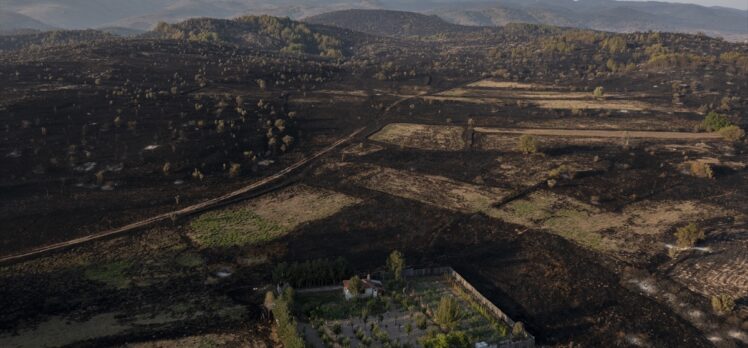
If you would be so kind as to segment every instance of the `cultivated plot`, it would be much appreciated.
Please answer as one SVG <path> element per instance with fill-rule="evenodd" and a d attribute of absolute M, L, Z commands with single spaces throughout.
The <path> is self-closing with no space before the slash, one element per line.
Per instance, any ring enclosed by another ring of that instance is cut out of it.
<path fill-rule="evenodd" d="M 591 92 L 563 91 L 562 87 L 504 81 L 484 80 L 466 86 L 445 91 L 432 96 L 423 96 L 424 99 L 443 101 L 451 101 L 478 104 L 487 104 L 514 101 L 522 101 L 543 109 L 596 110 L 678 112 L 690 112 L 687 108 L 670 105 L 665 106 L 653 103 L 650 100 L 653 96 L 640 93 L 607 93 L 603 96 L 596 96 Z"/>
<path fill-rule="evenodd" d="M 456 151 L 465 149 L 466 143 L 464 137 L 465 128 L 457 126 L 441 126 L 417 124 L 399 123 L 393 123 L 387 125 L 380 131 L 371 136 L 370 140 L 391 144 L 403 147 L 420 149 L 425 150 L 441 150 Z"/>
<path fill-rule="evenodd" d="M 349 206 L 359 203 L 359 199 L 335 192 L 303 185 L 299 185 L 256 198 L 244 204 L 238 205 L 225 209 L 206 213 L 193 220 L 190 225 L 191 229 L 188 235 L 194 242 L 203 247 L 219 247 L 252 245 L 271 241 L 285 235 L 301 224 L 308 222 L 326 218 Z"/>
<path fill-rule="evenodd" d="M 625 207 L 622 212 L 610 212 L 589 204 L 584 203 L 572 198 L 556 194 L 549 191 L 537 191 L 524 198 L 516 200 L 500 208 L 486 211 L 487 215 L 530 228 L 544 229 L 591 249 L 624 258 L 639 255 L 651 256 L 664 250 L 664 244 L 668 237 L 665 233 L 686 221 L 697 221 L 703 219 L 728 216 L 732 213 L 716 206 L 692 201 L 644 201 Z"/>
<path fill-rule="evenodd" d="M 607 130 L 573 129 L 517 128 L 475 127 L 473 137 L 473 148 L 483 150 L 512 150 L 516 148 L 517 140 L 521 135 L 530 135 L 537 138 L 539 144 L 554 145 L 611 144 L 622 144 L 627 141 L 632 140 L 663 141 L 689 141 L 693 142 L 708 141 L 719 141 L 723 139 L 719 134 L 713 133 L 642 131 Z M 392 123 L 370 137 L 371 140 L 403 147 L 424 150 L 459 151 L 464 150 L 467 145 L 465 140 L 468 128 L 459 126 L 414 124 L 410 123 Z"/>
<path fill-rule="evenodd" d="M 356 167 L 357 173 L 346 180 L 352 183 L 373 190 L 450 210 L 468 213 L 472 213 L 486 210 L 509 195 L 510 191 L 494 187 L 478 185 L 462 182 L 440 176 L 428 175 L 372 165 L 365 164 Z"/>

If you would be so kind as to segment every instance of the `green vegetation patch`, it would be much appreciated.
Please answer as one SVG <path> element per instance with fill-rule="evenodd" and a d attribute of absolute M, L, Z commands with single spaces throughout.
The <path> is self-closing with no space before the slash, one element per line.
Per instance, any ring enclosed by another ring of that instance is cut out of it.
<path fill-rule="evenodd" d="M 191 229 L 188 235 L 196 243 L 204 247 L 223 247 L 253 245 L 270 242 L 289 233 L 299 226 L 305 223 L 326 218 L 335 214 L 344 208 L 360 202 L 358 199 L 335 192 L 302 185 L 297 185 L 260 197 L 241 205 L 233 208 L 205 213 L 192 221 L 190 225 Z"/>
<path fill-rule="evenodd" d="M 217 211 L 204 214 L 192 221 L 190 226 L 194 232 L 191 236 L 195 242 L 203 246 L 214 247 L 220 247 L 241 246 L 249 244 L 256 244 L 271 241 L 283 235 L 287 232 L 283 227 L 273 222 L 263 218 L 251 211 L 246 209 L 240 209 L 236 210 Z"/>
<path fill-rule="evenodd" d="M 91 281 L 102 283 L 110 287 L 119 289 L 128 288 L 131 284 L 131 280 L 128 271 L 132 267 L 132 263 L 127 261 L 117 261 L 114 262 L 91 266 L 84 271 L 85 278 Z"/>

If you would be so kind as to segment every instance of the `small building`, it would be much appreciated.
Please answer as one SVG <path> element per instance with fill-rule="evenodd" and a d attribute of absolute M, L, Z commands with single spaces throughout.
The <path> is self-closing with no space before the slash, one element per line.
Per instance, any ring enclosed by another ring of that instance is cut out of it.
<path fill-rule="evenodd" d="M 349 289 L 349 280 L 343 280 L 343 290 L 346 301 L 355 298 L 366 298 L 379 297 L 384 291 L 383 283 L 378 280 L 373 280 L 369 274 L 365 279 L 361 279 L 362 289 L 362 293 L 356 294 L 352 293 Z"/>

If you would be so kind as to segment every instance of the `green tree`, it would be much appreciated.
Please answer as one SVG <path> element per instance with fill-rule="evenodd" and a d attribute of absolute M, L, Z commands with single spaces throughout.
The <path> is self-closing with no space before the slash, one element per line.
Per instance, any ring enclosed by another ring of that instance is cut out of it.
<path fill-rule="evenodd" d="M 294 296 L 294 290 L 288 286 L 282 295 L 275 299 L 272 311 L 278 327 L 278 335 L 285 348 L 303 348 L 305 345 L 297 330 L 297 324 L 295 319 L 292 314 L 291 308 L 293 308 Z"/>
<path fill-rule="evenodd" d="M 363 290 L 363 284 L 361 280 L 358 276 L 354 276 L 349 279 L 348 284 L 348 288 L 350 292 L 354 295 L 356 295 L 360 294 Z"/>
<path fill-rule="evenodd" d="M 731 122 L 729 120 L 726 116 L 713 111 L 708 113 L 703 122 L 703 126 L 707 132 L 713 132 L 718 131 L 729 126 L 731 126 Z"/>
<path fill-rule="evenodd" d="M 388 270 L 392 273 L 396 280 L 402 280 L 402 274 L 405 267 L 405 260 L 404 255 L 400 252 L 394 249 L 390 254 L 387 260 L 387 266 Z"/>
<path fill-rule="evenodd" d="M 450 330 L 454 328 L 459 320 L 461 316 L 461 311 L 459 307 L 459 303 L 451 296 L 442 296 L 436 311 L 434 319 L 436 323 L 440 325 L 442 328 Z"/>

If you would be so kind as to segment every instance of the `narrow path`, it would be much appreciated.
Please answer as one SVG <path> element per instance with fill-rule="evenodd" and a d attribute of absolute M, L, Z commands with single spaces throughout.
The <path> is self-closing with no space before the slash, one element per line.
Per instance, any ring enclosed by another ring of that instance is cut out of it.
<path fill-rule="evenodd" d="M 307 157 L 276 173 L 230 193 L 178 210 L 162 214 L 143 220 L 138 221 L 118 228 L 97 233 L 62 242 L 52 244 L 40 247 L 21 253 L 0 257 L 0 265 L 17 261 L 74 246 L 134 231 L 165 221 L 198 213 L 236 199 L 265 185 L 283 178 L 299 168 L 331 151 L 354 138 L 366 128 L 362 127 L 347 136 L 342 138 L 311 156 Z"/>

